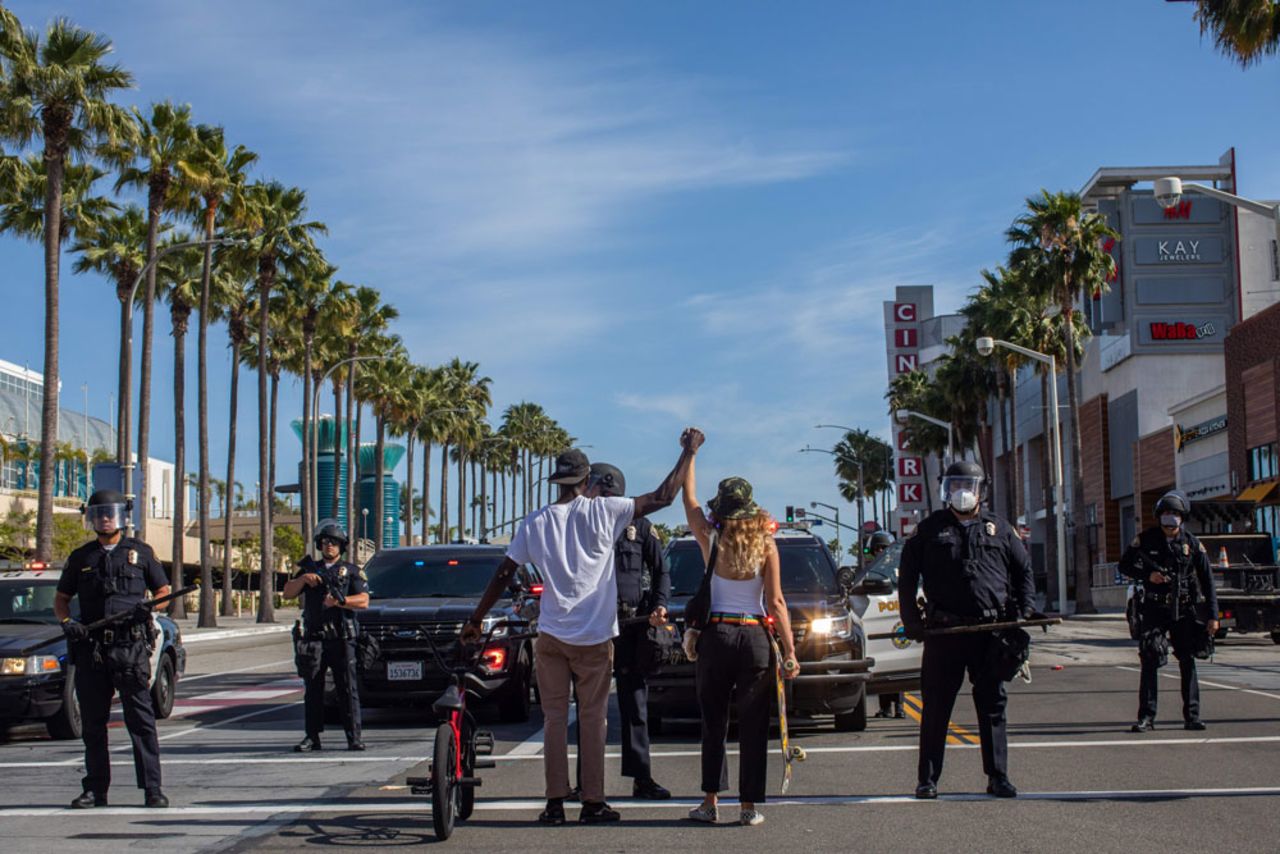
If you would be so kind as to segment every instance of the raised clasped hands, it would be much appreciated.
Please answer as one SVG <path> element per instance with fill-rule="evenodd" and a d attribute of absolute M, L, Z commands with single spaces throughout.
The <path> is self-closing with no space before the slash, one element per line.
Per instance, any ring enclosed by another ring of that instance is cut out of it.
<path fill-rule="evenodd" d="M 681 446 L 688 449 L 691 453 L 696 453 L 701 446 L 705 443 L 706 438 L 702 431 L 695 427 L 689 427 L 684 430 L 680 438 Z"/>

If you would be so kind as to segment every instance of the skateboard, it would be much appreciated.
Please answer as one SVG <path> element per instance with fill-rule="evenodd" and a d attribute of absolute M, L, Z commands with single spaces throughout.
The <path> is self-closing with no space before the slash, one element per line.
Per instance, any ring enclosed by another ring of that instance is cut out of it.
<path fill-rule="evenodd" d="M 781 793 L 785 795 L 788 791 L 792 778 L 792 761 L 803 762 L 807 757 L 802 747 L 790 745 L 787 718 L 786 695 L 783 672 L 783 656 L 775 637 L 771 631 L 769 635 L 775 659 L 775 672 L 781 748 L 784 761 L 784 769 Z"/>

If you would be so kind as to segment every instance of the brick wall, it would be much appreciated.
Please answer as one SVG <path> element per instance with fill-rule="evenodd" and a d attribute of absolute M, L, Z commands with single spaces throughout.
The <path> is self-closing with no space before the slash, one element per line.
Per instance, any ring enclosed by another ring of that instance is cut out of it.
<path fill-rule="evenodd" d="M 1280 410 L 1280 304 L 1276 304 L 1232 328 L 1225 341 L 1224 350 L 1227 399 L 1229 464 L 1236 490 L 1242 490 L 1248 482 L 1248 448 L 1278 440 L 1274 413 Z M 1253 380 L 1246 391 L 1246 377 Z"/>
<path fill-rule="evenodd" d="M 1110 499 L 1110 466 L 1108 432 L 1108 400 L 1106 395 L 1099 395 L 1083 403 L 1078 410 L 1082 444 L 1082 457 L 1081 461 L 1085 507 L 1096 506 L 1097 519 L 1095 562 L 1100 563 L 1117 560 L 1121 551 L 1118 503 Z"/>
<path fill-rule="evenodd" d="M 1140 521 L 1139 529 L 1150 523 L 1153 505 L 1159 497 L 1176 486 L 1174 431 L 1172 425 L 1140 438 L 1133 446 L 1135 455 L 1135 494 L 1140 504 L 1134 509 Z"/>

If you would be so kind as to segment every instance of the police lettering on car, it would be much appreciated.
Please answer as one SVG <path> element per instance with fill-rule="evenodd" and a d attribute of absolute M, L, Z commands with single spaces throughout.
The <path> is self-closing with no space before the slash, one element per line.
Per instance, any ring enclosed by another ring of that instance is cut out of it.
<path fill-rule="evenodd" d="M 1206 729 L 1200 717 L 1199 689 L 1195 658 L 1208 658 L 1212 648 L 1212 634 L 1218 630 L 1216 593 L 1207 554 L 1197 538 L 1185 530 L 1185 521 L 1191 506 L 1183 495 L 1173 491 L 1159 498 L 1154 509 L 1157 523 L 1137 536 L 1122 556 L 1118 570 L 1135 581 L 1135 597 L 1132 605 L 1141 666 L 1138 719 L 1130 730 L 1137 733 L 1153 730 L 1156 713 L 1158 669 L 1166 663 L 1170 644 L 1179 663 L 1184 725 L 1189 731 Z"/>
<path fill-rule="evenodd" d="M 321 749 L 320 735 L 324 728 L 324 690 L 326 669 L 331 669 L 349 750 L 365 750 L 361 735 L 361 713 L 356 672 L 358 625 L 354 611 L 368 607 L 368 588 L 363 570 L 340 558 L 349 543 L 346 531 L 335 519 L 325 519 L 318 523 L 313 542 L 321 557 L 320 561 L 306 556 L 299 562 L 297 574 L 284 585 L 282 595 L 286 598 L 302 597 L 302 618 L 294 628 L 295 661 L 299 675 L 304 679 L 305 737 L 294 749 L 298 752 L 309 752 Z"/>
<path fill-rule="evenodd" d="M 928 636 L 925 630 L 1019 619 L 1033 614 L 1034 585 L 1030 563 L 1018 535 L 1007 522 L 981 508 L 986 477 L 977 462 L 961 461 L 949 465 L 942 479 L 942 498 L 947 507 L 928 516 L 904 546 L 899 573 L 899 602 L 906 636 L 924 642 L 921 678 L 923 702 L 916 798 L 936 799 L 951 711 L 967 670 L 979 723 L 983 767 L 988 779 L 987 793 L 1000 797 L 1017 797 L 1007 773 L 1006 678 L 1010 678 L 1006 653 L 1020 637 L 997 631 Z M 923 615 L 915 598 L 921 581 L 927 604 Z"/>
<path fill-rule="evenodd" d="M 151 610 L 143 601 L 148 590 L 157 598 L 168 595 L 170 589 L 164 571 L 151 548 L 143 540 L 122 536 L 132 502 L 114 490 L 99 490 L 92 495 L 83 511 L 85 524 L 97 538 L 70 553 L 58 583 L 54 609 L 68 640 L 68 657 L 73 665 L 76 690 L 81 709 L 86 770 L 82 794 L 70 802 L 73 808 L 106 807 L 111 774 L 107 729 L 113 695 L 118 692 L 133 751 L 137 786 L 144 790 L 146 807 L 164 808 L 170 804 L 162 791 L 158 738 L 150 691 L 150 656 L 156 642 Z M 127 611 L 130 616 L 108 627 L 91 631 L 85 625 Z M 69 605 L 73 597 L 79 597 L 80 621 L 72 618 Z"/>

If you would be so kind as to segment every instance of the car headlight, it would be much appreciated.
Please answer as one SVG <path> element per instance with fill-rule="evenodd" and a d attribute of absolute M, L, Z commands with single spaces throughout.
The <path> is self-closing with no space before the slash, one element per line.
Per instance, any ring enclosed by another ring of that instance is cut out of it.
<path fill-rule="evenodd" d="M 847 614 L 839 617 L 825 617 L 813 619 L 810 623 L 810 630 L 813 634 L 823 636 L 848 637 L 850 633 L 850 618 Z"/>
<path fill-rule="evenodd" d="M 504 616 L 491 616 L 484 619 L 482 625 L 482 634 L 490 637 L 494 639 L 505 637 L 508 633 L 508 626 L 504 625 L 494 628 L 498 623 L 505 623 L 508 618 Z M 487 635 L 491 629 L 494 629 L 492 636 Z"/>
<path fill-rule="evenodd" d="M 61 671 L 62 667 L 58 658 L 54 656 L 29 656 L 24 658 L 15 657 L 0 659 L 0 675 L 9 676 L 34 675 L 57 672 Z"/>

